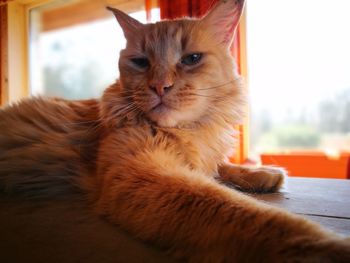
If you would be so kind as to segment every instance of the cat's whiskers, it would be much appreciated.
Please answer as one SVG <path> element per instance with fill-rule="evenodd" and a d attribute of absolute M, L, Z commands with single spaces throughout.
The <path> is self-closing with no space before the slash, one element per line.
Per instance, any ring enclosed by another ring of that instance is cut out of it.
<path fill-rule="evenodd" d="M 137 107 L 134 103 L 130 103 L 125 106 L 119 109 L 114 110 L 115 112 L 116 113 L 111 116 L 107 117 L 106 116 L 102 117 L 102 116 L 94 120 L 87 121 L 83 121 L 71 122 L 61 123 L 62 125 L 66 124 L 67 125 L 82 125 L 91 123 L 91 125 L 87 127 L 87 129 L 84 135 L 88 135 L 90 132 L 94 132 L 98 129 L 103 127 L 102 123 L 107 122 L 109 122 L 114 119 L 121 115 L 131 113 L 137 109 Z M 120 105 L 117 102 L 116 105 Z"/>
<path fill-rule="evenodd" d="M 217 100 L 218 99 L 222 100 L 226 100 L 228 99 L 227 96 L 218 96 L 208 95 L 195 93 L 191 93 L 188 95 L 195 96 L 204 97 Z"/>
<path fill-rule="evenodd" d="M 123 108 L 125 109 L 119 110 L 116 114 L 116 116 L 128 115 L 133 113 L 137 113 L 137 111 L 138 107 L 136 106 L 130 106 L 127 108 Z M 111 116 L 112 119 L 115 116 Z"/>
<path fill-rule="evenodd" d="M 228 113 L 224 111 L 221 111 L 217 109 L 211 108 L 210 110 L 209 108 L 207 112 L 213 114 L 211 115 L 215 115 L 215 118 L 213 118 L 214 122 L 217 118 L 227 119 L 231 120 L 232 119 L 232 115 L 239 116 L 240 116 L 240 113 L 236 111 L 232 111 L 231 113 Z M 229 125 L 234 124 L 230 122 Z"/>
<path fill-rule="evenodd" d="M 133 102 L 131 102 L 117 109 L 112 111 L 114 113 L 108 118 L 104 120 L 107 122 L 109 122 L 115 118 L 117 118 L 121 116 L 130 114 L 134 113 L 138 113 L 136 112 L 139 111 L 139 107 Z"/>
<path fill-rule="evenodd" d="M 230 81 L 222 84 L 206 88 L 200 88 L 196 90 L 207 90 L 219 88 L 225 86 L 234 82 L 238 80 L 240 78 L 236 78 L 236 79 Z"/>

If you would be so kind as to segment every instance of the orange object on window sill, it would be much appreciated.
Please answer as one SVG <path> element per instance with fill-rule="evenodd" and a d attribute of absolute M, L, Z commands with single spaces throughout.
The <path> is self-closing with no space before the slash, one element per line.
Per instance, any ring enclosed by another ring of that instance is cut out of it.
<path fill-rule="evenodd" d="M 299 176 L 304 177 L 325 178 L 350 179 L 350 153 L 342 153 L 338 155 L 328 155 L 322 152 L 308 152 L 277 153 L 271 154 L 267 153 L 261 154 L 262 165 L 271 165 L 283 167 L 287 170 L 290 176 Z"/>

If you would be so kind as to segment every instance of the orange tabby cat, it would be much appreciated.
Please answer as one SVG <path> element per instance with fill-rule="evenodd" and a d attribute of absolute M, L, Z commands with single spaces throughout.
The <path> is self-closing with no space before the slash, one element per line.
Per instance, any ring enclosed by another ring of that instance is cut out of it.
<path fill-rule="evenodd" d="M 141 239 L 149 241 L 169 250 L 172 256 L 190 262 L 350 262 L 350 241 L 329 232 L 303 218 L 266 205 L 225 186 L 219 182 L 230 182 L 246 190 L 273 191 L 280 189 L 285 174 L 281 168 L 252 168 L 236 166 L 226 163 L 226 157 L 233 147 L 232 126 L 240 122 L 243 114 L 242 110 L 245 100 L 241 80 L 235 70 L 229 48 L 245 1 L 221 0 L 203 19 L 184 19 L 144 25 L 118 10 L 112 9 L 125 34 L 127 45 L 120 55 L 120 80 L 106 90 L 101 100 L 73 101 L 33 98 L 0 110 L 0 188 L 7 193 L 20 192 L 36 197 L 55 196 L 77 190 L 88 194 L 96 211 Z"/>

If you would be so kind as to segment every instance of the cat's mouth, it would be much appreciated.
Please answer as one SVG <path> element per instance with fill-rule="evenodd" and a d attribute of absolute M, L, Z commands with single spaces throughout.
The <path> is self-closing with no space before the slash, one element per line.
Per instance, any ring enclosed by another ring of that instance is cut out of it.
<path fill-rule="evenodd" d="M 173 115 L 175 113 L 173 108 L 163 102 L 160 102 L 154 106 L 149 112 L 148 117 L 149 115 L 150 119 L 157 123 L 158 126 L 163 127 L 171 127 L 175 126 L 177 122 Z"/>
<path fill-rule="evenodd" d="M 162 100 L 160 100 L 153 104 L 147 115 L 153 121 L 159 126 L 162 127 L 174 127 L 177 123 L 176 117 L 177 109 L 168 103 Z"/>
<path fill-rule="evenodd" d="M 154 106 L 151 110 L 153 113 L 160 114 L 168 112 L 170 109 L 171 108 L 163 103 L 165 102 L 159 102 L 158 104 Z"/>

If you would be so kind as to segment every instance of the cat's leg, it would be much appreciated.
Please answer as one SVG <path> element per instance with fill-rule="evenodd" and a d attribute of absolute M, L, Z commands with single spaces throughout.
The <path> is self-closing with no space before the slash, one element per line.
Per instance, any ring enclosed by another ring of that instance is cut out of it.
<path fill-rule="evenodd" d="M 265 166 L 257 167 L 253 167 L 245 166 L 230 164 L 223 164 L 218 168 L 219 176 L 219 180 L 220 180 L 226 183 L 231 183 L 237 187 L 245 191 L 262 192 L 271 192 L 278 191 L 282 186 L 286 175 L 286 171 L 282 168 Z"/>
<path fill-rule="evenodd" d="M 171 251 L 173 255 L 187 262 L 323 262 L 350 262 L 350 243 L 325 231 L 318 226 L 303 218 L 263 204 L 237 191 L 233 191 L 211 179 L 189 169 L 176 162 L 176 157 L 171 158 L 169 152 L 145 152 L 141 154 L 133 153 L 133 158 L 126 161 L 116 159 L 102 168 L 105 172 L 101 184 L 101 191 L 96 202 L 97 211 L 113 222 L 119 225 L 137 237 L 154 243 Z"/>

